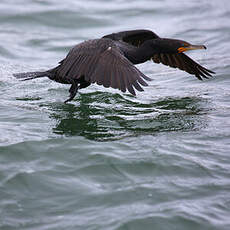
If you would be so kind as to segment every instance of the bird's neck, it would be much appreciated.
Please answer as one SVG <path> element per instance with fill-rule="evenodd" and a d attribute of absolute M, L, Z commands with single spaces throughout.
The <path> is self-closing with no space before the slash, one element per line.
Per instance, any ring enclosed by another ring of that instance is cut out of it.
<path fill-rule="evenodd" d="M 140 64 L 145 62 L 151 59 L 155 53 L 155 50 L 150 47 L 148 43 L 150 42 L 144 42 L 141 46 L 133 48 L 134 49 L 127 50 L 129 51 L 125 53 L 125 55 L 129 60 L 130 61 L 134 64 Z"/>

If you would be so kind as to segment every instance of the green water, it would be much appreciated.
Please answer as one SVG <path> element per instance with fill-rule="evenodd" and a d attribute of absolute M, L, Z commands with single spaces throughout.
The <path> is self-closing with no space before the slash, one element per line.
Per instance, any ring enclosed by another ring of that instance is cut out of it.
<path fill-rule="evenodd" d="M 230 101 L 229 76 L 230 66 L 229 23 L 230 1 L 169 1 L 121 1 L 62 1 L 2 0 L 0 4 L 0 230 L 18 229 L 39 230 L 69 229 L 112 230 L 158 229 L 163 230 L 226 230 L 230 229 Z M 190 52 L 188 55 L 217 74 L 211 79 L 201 82 L 184 72 L 149 62 L 137 66 L 140 70 L 153 79 L 149 86 L 135 97 L 128 94 L 94 85 L 80 91 L 72 103 L 66 104 L 62 103 L 68 98 L 68 87 L 45 79 L 21 82 L 12 77 L 12 73 L 47 69 L 55 66 L 67 53 L 70 48 L 81 41 L 102 36 L 108 33 L 137 28 L 151 29 L 163 37 L 180 38 L 195 44 L 204 44 L 209 48 L 205 51 Z"/>

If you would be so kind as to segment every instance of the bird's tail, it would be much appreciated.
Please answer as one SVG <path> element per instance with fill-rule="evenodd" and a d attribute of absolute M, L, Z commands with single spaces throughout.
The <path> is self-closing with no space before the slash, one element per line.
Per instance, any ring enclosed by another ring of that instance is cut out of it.
<path fill-rule="evenodd" d="M 49 73 L 45 71 L 46 72 L 32 72 L 18 73 L 12 75 L 15 77 L 23 81 L 34 79 L 44 77 L 49 77 Z"/>

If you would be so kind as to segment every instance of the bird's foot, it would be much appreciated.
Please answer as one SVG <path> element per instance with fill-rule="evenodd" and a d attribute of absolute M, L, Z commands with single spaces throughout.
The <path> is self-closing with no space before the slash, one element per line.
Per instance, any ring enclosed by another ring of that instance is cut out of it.
<path fill-rule="evenodd" d="M 64 102 L 65 104 L 70 101 L 72 101 L 74 97 L 75 97 L 79 87 L 76 82 L 73 82 L 69 90 L 70 94 L 69 98 L 65 101 Z"/>

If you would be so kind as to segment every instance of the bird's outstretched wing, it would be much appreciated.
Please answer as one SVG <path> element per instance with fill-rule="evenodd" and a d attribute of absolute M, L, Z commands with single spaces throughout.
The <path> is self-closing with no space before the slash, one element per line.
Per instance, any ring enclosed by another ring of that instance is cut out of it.
<path fill-rule="evenodd" d="M 62 79 L 65 81 L 69 79 L 79 79 L 84 76 L 85 81 L 92 83 L 96 83 L 105 87 L 111 87 L 116 89 L 120 89 L 123 93 L 127 89 L 131 94 L 135 95 L 135 91 L 134 88 L 140 91 L 144 91 L 140 85 L 147 86 L 148 84 L 143 80 L 151 80 L 135 67 L 121 52 L 116 46 L 113 41 L 105 39 L 96 39 L 94 40 L 87 41 L 76 46 L 71 50 L 65 59 L 61 62 L 59 66 L 55 68 L 55 74 L 58 79 Z"/>
<path fill-rule="evenodd" d="M 93 83 L 96 82 L 96 83 L 105 87 L 111 87 L 116 89 L 120 89 L 123 93 L 127 89 L 131 94 L 135 95 L 135 91 L 134 91 L 133 87 L 139 91 L 144 91 L 140 85 L 147 86 L 148 84 L 142 79 L 148 80 L 152 80 L 146 76 L 140 71 L 126 58 L 121 54 L 119 50 L 114 47 L 110 47 L 103 52 L 98 62 L 98 64 L 94 71 L 90 77 L 90 81 Z"/>
<path fill-rule="evenodd" d="M 147 40 L 159 38 L 159 36 L 153 32 L 149 30 L 132 30 L 128 31 L 125 31 L 116 33 L 108 34 L 110 35 L 106 35 L 102 38 L 109 38 L 113 40 L 119 41 L 123 41 L 130 44 L 135 46 L 139 46 L 144 42 Z"/>
<path fill-rule="evenodd" d="M 212 76 L 210 75 L 216 73 L 212 71 L 205 68 L 199 64 L 194 61 L 189 57 L 183 53 L 177 53 L 171 54 L 163 53 L 161 54 L 155 54 L 152 58 L 152 60 L 156 63 L 161 63 L 168 66 L 176 68 L 178 68 L 187 72 L 190 74 L 195 75 L 198 79 L 202 80 L 202 78 L 208 78 Z M 125 31 L 117 33 L 115 33 L 104 36 L 104 38 L 109 38 L 113 40 L 115 40 L 122 41 L 137 47 L 144 43 L 147 40 L 160 38 L 158 35 L 153 32 L 149 30 L 132 30 L 130 31 Z"/>
<path fill-rule="evenodd" d="M 185 71 L 190 74 L 194 75 L 200 80 L 202 80 L 202 78 L 208 78 L 212 76 L 211 74 L 212 74 L 216 73 L 212 71 L 205 68 L 193 60 L 185 54 L 184 53 L 168 54 L 164 54 L 155 54 L 152 58 L 152 60 L 156 63 L 161 63 L 168 66 L 175 68 L 179 68 L 181 70 Z"/>

